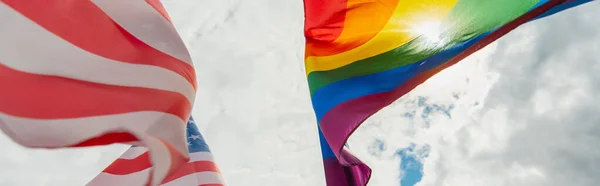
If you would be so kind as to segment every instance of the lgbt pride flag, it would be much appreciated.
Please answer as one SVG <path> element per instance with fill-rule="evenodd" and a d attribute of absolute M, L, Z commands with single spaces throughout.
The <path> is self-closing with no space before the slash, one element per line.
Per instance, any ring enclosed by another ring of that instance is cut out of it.
<path fill-rule="evenodd" d="M 363 186 L 367 184 L 372 170 L 348 151 L 344 145 L 348 138 L 359 125 L 370 116 L 399 98 L 432 76 L 492 42 L 524 23 L 544 17 L 592 1 L 590 0 L 304 0 L 305 10 L 305 35 L 306 39 L 305 64 L 311 98 L 319 126 L 319 132 L 326 177 L 328 186 Z"/>

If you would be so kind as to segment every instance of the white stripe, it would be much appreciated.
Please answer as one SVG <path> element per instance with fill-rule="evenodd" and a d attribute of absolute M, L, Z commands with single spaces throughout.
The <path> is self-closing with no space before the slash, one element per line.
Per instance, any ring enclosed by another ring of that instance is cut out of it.
<path fill-rule="evenodd" d="M 149 168 L 144 170 L 137 172 L 125 175 L 112 175 L 108 173 L 101 173 L 96 177 L 89 183 L 87 185 L 93 186 L 98 185 L 136 185 L 131 183 L 137 183 L 141 180 L 146 180 Z M 190 161 L 188 162 L 207 161 L 214 162 L 212 153 L 208 152 L 196 152 L 189 154 Z M 143 147 L 132 147 L 124 153 L 119 159 L 133 159 L 146 152 L 147 152 L 147 148 Z M 208 181 L 213 180 L 211 181 L 218 180 L 222 184 L 224 183 L 221 175 L 217 173 L 211 177 L 209 177 Z M 183 179 L 188 179 L 183 177 L 173 181 L 178 182 L 182 182 L 176 180 Z M 201 174 L 201 179 L 204 179 Z M 138 180 L 132 180 L 134 179 L 140 179 Z"/>
<path fill-rule="evenodd" d="M 189 154 L 190 162 L 203 161 L 210 161 L 214 162 L 214 158 L 212 153 L 210 152 L 194 152 L 196 153 L 191 153 Z"/>
<path fill-rule="evenodd" d="M 173 158 L 170 153 L 168 148 L 166 147 L 164 143 L 156 138 L 149 137 L 147 136 L 141 135 L 142 141 L 144 141 L 146 146 L 150 149 L 150 157 L 153 167 L 152 175 L 151 179 L 151 186 L 156 186 L 160 184 L 164 180 L 172 166 L 172 162 Z M 179 151 L 182 153 L 186 153 L 188 151 Z M 176 165 L 179 166 L 181 165 Z"/>
<path fill-rule="evenodd" d="M 119 159 L 125 159 L 129 160 L 134 159 L 138 157 L 148 151 L 148 148 L 141 146 L 137 146 L 135 147 L 131 147 L 120 156 Z M 214 157 L 212 153 L 210 152 L 196 152 L 194 153 L 190 153 L 189 156 L 190 159 L 189 162 L 206 161 L 210 161 L 214 162 Z"/>
<path fill-rule="evenodd" d="M 88 186 L 140 186 L 144 184 L 148 176 L 148 174 L 151 169 L 150 168 L 138 172 L 126 175 L 115 175 L 103 172 L 101 173 L 87 184 L 85 185 Z M 196 186 L 202 184 L 219 184 L 226 185 L 220 174 L 215 172 L 197 172 L 199 173 L 190 174 L 171 181 L 160 186 Z"/>
<path fill-rule="evenodd" d="M 134 147 L 131 147 L 120 156 L 119 159 L 125 159 L 129 160 L 134 159 L 138 157 L 148 151 L 148 148 L 147 148 L 143 146 L 138 146 Z"/>
<path fill-rule="evenodd" d="M 121 114 L 65 119 L 42 120 L 12 116 L 0 111 L 0 128 L 8 133 L 7 134 L 17 142 L 25 146 L 32 147 L 63 147 L 76 144 L 92 137 L 99 136 L 105 133 L 115 131 L 144 133 L 158 137 L 175 145 L 177 149 L 183 152 L 187 152 L 187 146 L 185 132 L 186 122 L 174 115 L 166 113 L 153 111 L 141 111 Z"/>
<path fill-rule="evenodd" d="M 145 184 L 149 174 L 151 168 L 149 168 L 144 170 L 130 174 L 126 175 L 115 175 L 103 172 L 98 175 L 85 185 L 88 186 L 141 186 Z"/>
<path fill-rule="evenodd" d="M 149 45 L 163 52 L 190 64 L 193 65 L 191 58 L 186 47 L 173 25 L 156 10 L 145 1 L 141 0 L 91 0 L 93 2 L 122 27 L 137 38 Z"/>
<path fill-rule="evenodd" d="M 147 152 L 148 148 L 144 147 L 131 147 L 118 158 L 121 159 L 127 159 L 129 160 L 134 159 Z M 194 153 L 190 153 L 189 155 L 190 161 L 187 163 L 191 162 L 206 161 L 214 162 L 214 159 L 212 153 L 208 152 L 196 152 Z"/>
<path fill-rule="evenodd" d="M 220 174 L 215 172 L 211 172 L 205 171 L 207 172 L 200 172 L 192 174 L 187 175 L 171 181 L 160 186 L 195 186 L 205 184 L 220 184 L 225 185 L 225 183 L 222 179 Z"/>
<path fill-rule="evenodd" d="M 4 3 L 0 3 L 0 16 L 3 21 L 0 32 L 0 63 L 16 70 L 43 75 L 53 75 L 93 82 L 113 85 L 151 88 L 176 92 L 180 93 L 187 98 L 190 104 L 194 104 L 195 92 L 193 86 L 182 76 L 172 71 L 156 66 L 126 63 L 112 60 L 85 51 L 60 38 L 8 7 Z"/>

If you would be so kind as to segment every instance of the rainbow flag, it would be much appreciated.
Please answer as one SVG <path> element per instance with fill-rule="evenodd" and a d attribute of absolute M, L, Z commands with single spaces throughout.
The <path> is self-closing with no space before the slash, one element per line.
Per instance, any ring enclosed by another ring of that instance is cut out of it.
<path fill-rule="evenodd" d="M 367 184 L 372 170 L 350 153 L 344 145 L 348 138 L 359 125 L 370 116 L 399 98 L 432 76 L 492 42 L 520 25 L 591 1 L 585 0 L 401 0 L 304 0 L 305 10 L 305 35 L 306 39 L 305 62 L 306 71 L 313 107 L 318 121 L 326 178 L 328 186 L 363 186 Z"/>

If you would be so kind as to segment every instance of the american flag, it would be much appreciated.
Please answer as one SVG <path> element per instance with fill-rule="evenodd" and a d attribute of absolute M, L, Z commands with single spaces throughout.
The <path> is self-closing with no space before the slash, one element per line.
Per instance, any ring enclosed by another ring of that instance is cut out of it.
<path fill-rule="evenodd" d="M 154 166 L 151 177 L 151 185 L 156 185 L 181 165 L 189 160 L 185 129 L 194 102 L 196 90 L 196 77 L 190 55 L 159 0 L 0 0 L 0 96 L 0 129 L 16 142 L 27 147 L 44 148 L 59 148 L 89 146 L 123 143 L 147 147 L 152 158 L 145 161 Z"/>
<path fill-rule="evenodd" d="M 190 161 L 182 166 L 164 180 L 162 186 L 224 186 L 225 184 L 217 165 L 209 148 L 203 137 L 199 131 L 192 117 L 190 117 L 187 126 L 187 135 L 190 157 Z M 133 146 L 122 155 L 104 170 L 100 174 L 87 184 L 87 186 L 124 186 L 143 185 L 146 177 L 147 177 L 151 167 L 147 160 L 148 158 L 147 148 L 138 146 Z"/>

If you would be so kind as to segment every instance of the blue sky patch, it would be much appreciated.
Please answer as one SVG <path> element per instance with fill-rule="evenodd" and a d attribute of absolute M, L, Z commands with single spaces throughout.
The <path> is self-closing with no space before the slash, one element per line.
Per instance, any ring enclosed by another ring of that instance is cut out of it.
<path fill-rule="evenodd" d="M 412 144 L 408 147 L 403 149 L 398 150 L 396 154 L 401 157 L 401 161 L 400 168 L 403 172 L 400 176 L 401 178 L 400 182 L 400 186 L 413 186 L 422 180 L 423 172 L 423 164 L 422 159 L 428 156 L 429 148 L 428 144 L 419 149 L 415 150 L 415 146 L 416 145 Z"/>

